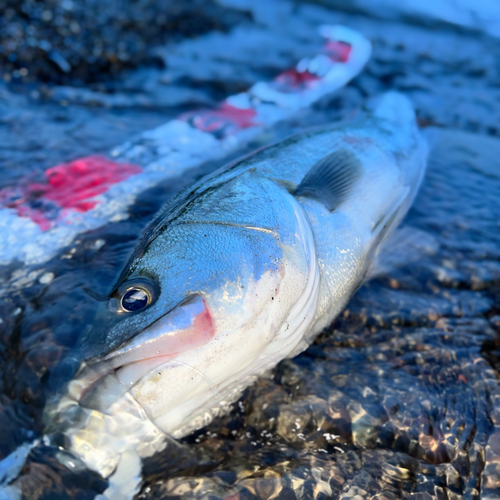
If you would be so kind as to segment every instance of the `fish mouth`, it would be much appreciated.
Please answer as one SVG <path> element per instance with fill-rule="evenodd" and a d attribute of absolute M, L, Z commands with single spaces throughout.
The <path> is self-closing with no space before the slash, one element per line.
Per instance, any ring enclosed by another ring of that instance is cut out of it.
<path fill-rule="evenodd" d="M 182 353 L 203 346 L 213 339 L 215 331 L 211 314 L 204 299 L 198 295 L 193 295 L 145 328 L 130 341 L 98 360 L 84 365 L 75 379 L 68 385 L 68 394 L 81 406 L 107 413 L 111 405 L 145 376 L 162 365 L 172 360 Z"/>

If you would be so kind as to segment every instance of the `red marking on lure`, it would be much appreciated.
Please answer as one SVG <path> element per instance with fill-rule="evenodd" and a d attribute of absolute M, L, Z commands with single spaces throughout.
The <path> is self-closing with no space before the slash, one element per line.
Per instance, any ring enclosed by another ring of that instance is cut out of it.
<path fill-rule="evenodd" d="M 55 222 L 60 216 L 62 211 L 71 210 L 82 213 L 90 210 L 98 204 L 98 200 L 91 199 L 104 193 L 113 185 L 141 172 L 141 168 L 135 165 L 117 163 L 100 156 L 89 156 L 55 166 L 45 171 L 46 183 L 30 183 L 22 186 L 0 190 L 0 205 L 10 208 L 15 208 L 19 217 L 27 217 L 39 225 L 42 230 L 46 230 L 53 226 Z"/>
<path fill-rule="evenodd" d="M 258 125 L 259 124 L 252 121 L 256 115 L 256 111 L 251 108 L 244 109 L 236 107 L 224 101 L 217 109 L 209 110 L 202 110 L 188 113 L 181 115 L 180 119 L 187 121 L 193 126 L 199 130 L 212 134 L 220 139 L 232 134 L 240 130 Z"/>
<path fill-rule="evenodd" d="M 277 76 L 273 82 L 273 87 L 278 91 L 292 93 L 300 90 L 304 90 L 311 87 L 316 81 L 320 80 L 320 77 L 306 70 L 301 72 L 296 69 L 291 69 L 283 72 Z"/>
<path fill-rule="evenodd" d="M 351 45 L 345 42 L 339 41 L 330 41 L 325 45 L 326 54 L 335 62 L 339 62 L 344 63 L 348 61 L 352 49 Z"/>
<path fill-rule="evenodd" d="M 49 186 L 42 184 L 33 184 L 28 188 L 35 191 L 44 190 L 43 197 L 56 203 L 62 208 L 71 208 L 80 212 L 85 212 L 95 207 L 98 201 L 88 201 L 93 197 L 106 192 L 110 186 L 124 180 L 132 175 L 140 173 L 143 169 L 134 165 L 116 163 L 100 156 L 90 156 L 48 169 L 45 172 Z"/>

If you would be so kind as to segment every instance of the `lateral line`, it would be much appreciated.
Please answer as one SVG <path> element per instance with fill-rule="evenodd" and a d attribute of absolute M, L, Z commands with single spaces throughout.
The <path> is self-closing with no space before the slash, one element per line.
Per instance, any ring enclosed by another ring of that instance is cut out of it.
<path fill-rule="evenodd" d="M 277 232 L 270 229 L 261 227 L 235 223 L 231 222 L 203 220 L 200 221 L 196 220 L 191 221 L 185 221 L 177 222 L 177 224 L 201 224 L 216 225 L 220 225 L 240 228 L 252 230 L 265 233 L 266 234 L 272 234 L 275 238 L 279 239 L 279 236 Z"/>

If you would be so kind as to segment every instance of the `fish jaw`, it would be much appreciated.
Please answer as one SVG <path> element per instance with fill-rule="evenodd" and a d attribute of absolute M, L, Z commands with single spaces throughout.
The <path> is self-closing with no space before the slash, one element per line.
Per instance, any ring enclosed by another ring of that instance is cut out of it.
<path fill-rule="evenodd" d="M 76 377 L 68 385 L 67 391 L 60 399 L 49 404 L 46 410 L 45 417 L 49 424 L 48 430 L 62 431 L 69 443 L 69 449 L 89 467 L 106 477 L 113 472 L 120 459 L 120 455 L 130 449 L 135 449 L 143 456 L 149 456 L 164 447 L 165 434 L 152 422 L 141 406 L 130 393 L 130 388 L 148 373 L 186 351 L 192 352 L 211 341 L 215 334 L 215 327 L 206 301 L 200 296 L 194 295 L 155 322 L 125 345 L 93 363 L 83 365 Z"/>
<path fill-rule="evenodd" d="M 194 295 L 168 313 L 161 317 L 126 344 L 95 362 L 84 366 L 79 375 L 68 385 L 68 395 L 82 406 L 107 413 L 110 406 L 143 377 L 152 370 L 175 358 L 181 353 L 193 350 L 209 342 L 215 336 L 215 328 L 206 301 L 200 296 Z M 110 391 L 112 384 L 115 388 Z"/>
<path fill-rule="evenodd" d="M 193 296 L 183 304 L 161 318 L 132 340 L 129 344 L 105 357 L 104 361 L 110 361 L 112 366 L 117 372 L 118 379 L 124 386 L 131 387 L 150 371 L 170 360 L 175 359 L 180 353 L 193 350 L 209 342 L 215 336 L 215 328 L 205 300 L 199 296 Z"/>

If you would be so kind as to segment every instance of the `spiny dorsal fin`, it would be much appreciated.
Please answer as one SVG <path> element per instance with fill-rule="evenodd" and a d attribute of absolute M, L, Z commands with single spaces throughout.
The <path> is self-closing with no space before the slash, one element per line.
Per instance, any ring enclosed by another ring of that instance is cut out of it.
<path fill-rule="evenodd" d="M 345 149 L 340 149 L 328 155 L 317 162 L 306 175 L 295 191 L 294 195 L 309 197 L 323 203 L 328 210 L 333 211 L 345 201 L 350 194 L 357 179 L 361 176 L 362 170 L 362 165 L 358 158 L 351 152 Z"/>

